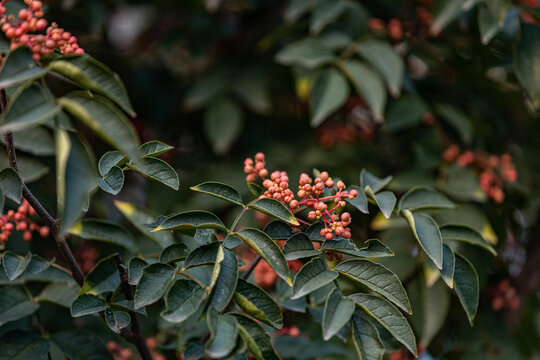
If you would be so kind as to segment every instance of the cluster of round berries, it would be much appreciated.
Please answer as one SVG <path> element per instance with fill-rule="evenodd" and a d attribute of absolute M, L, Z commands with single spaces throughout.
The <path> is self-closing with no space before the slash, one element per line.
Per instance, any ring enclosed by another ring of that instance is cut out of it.
<path fill-rule="evenodd" d="M 308 214 L 308 220 L 322 220 L 325 226 L 321 231 L 321 236 L 328 240 L 333 239 L 334 235 L 350 238 L 351 234 L 349 227 L 351 220 L 350 214 L 346 212 L 340 215 L 336 212 L 346 205 L 345 199 L 354 199 L 358 194 L 357 190 L 346 191 L 344 183 L 340 180 L 335 183 L 326 171 L 321 172 L 319 176 L 314 180 L 308 175 L 304 173 L 300 175 L 297 196 L 300 200 L 296 200 L 293 192 L 289 187 L 289 178 L 286 172 L 275 171 L 270 175 L 270 179 L 265 179 L 268 174 L 265 161 L 264 153 L 257 153 L 255 157 L 255 164 L 251 158 L 244 160 L 244 171 L 247 175 L 246 181 L 253 182 L 259 177 L 263 179 L 263 186 L 267 189 L 261 197 L 273 198 L 289 206 L 294 213 L 307 208 L 313 209 Z M 337 191 L 334 195 L 324 196 L 325 189 L 332 189 L 336 187 Z M 333 202 L 334 206 L 330 209 L 328 204 Z"/>
<path fill-rule="evenodd" d="M 141 358 L 134 353 L 131 349 L 125 348 L 117 343 L 113 341 L 107 342 L 107 347 L 113 356 L 114 360 L 135 360 Z M 152 354 L 153 358 L 156 360 L 166 360 L 165 356 L 159 353 L 155 352 L 155 350 L 157 347 L 157 342 L 155 338 L 151 337 L 146 340 L 147 345 Z"/>
<path fill-rule="evenodd" d="M 468 150 L 461 153 L 459 148 L 455 145 L 450 145 L 443 154 L 443 159 L 447 162 L 451 163 L 455 161 L 460 167 L 472 167 L 479 172 L 479 177 L 480 185 L 485 194 L 491 198 L 496 202 L 500 203 L 504 200 L 503 181 L 514 182 L 517 180 L 517 171 L 512 161 L 512 157 L 508 154 L 504 154 L 499 157 L 479 151 L 475 152 Z"/>
<path fill-rule="evenodd" d="M 351 217 L 349 213 L 345 212 L 340 215 L 336 212 L 341 208 L 345 207 L 346 204 L 345 199 L 354 199 L 358 194 L 357 190 L 347 191 L 344 183 L 340 180 L 335 183 L 325 170 L 313 181 L 306 173 L 301 174 L 299 182 L 299 189 L 297 193 L 298 198 L 303 199 L 298 203 L 312 209 L 308 214 L 308 220 L 322 220 L 325 227 L 320 233 L 326 240 L 332 240 L 334 235 L 349 239 L 351 236 L 351 232 L 349 226 L 351 222 Z M 338 191 L 333 195 L 323 197 L 325 188 L 334 189 L 334 184 Z M 335 206 L 329 208 L 327 201 Z"/>
<path fill-rule="evenodd" d="M 45 226 L 40 226 L 33 222 L 28 216 L 34 215 L 35 211 L 24 198 L 22 204 L 18 207 L 17 211 L 10 210 L 5 214 L 0 216 L 0 248 L 3 248 L 6 243 L 13 232 L 15 230 L 23 232 L 23 240 L 28 242 L 32 240 L 32 233 L 35 232 L 39 234 L 42 238 L 48 237 L 50 233 L 49 227 Z"/>
<path fill-rule="evenodd" d="M 265 155 L 259 152 L 255 156 L 255 163 L 252 158 L 247 158 L 244 162 L 244 173 L 247 173 L 246 180 L 248 182 L 255 182 L 258 177 L 265 179 L 268 175 L 268 171 L 269 170 L 265 169 L 266 164 L 265 159 Z"/>
<path fill-rule="evenodd" d="M 520 298 L 517 294 L 516 288 L 512 286 L 508 280 L 504 279 L 498 284 L 492 299 L 491 305 L 493 310 L 497 312 L 505 309 L 514 310 L 519 307 L 520 302 Z"/>
<path fill-rule="evenodd" d="M 404 35 L 403 28 L 400 20 L 396 19 L 390 19 L 386 25 L 382 19 L 376 18 L 371 18 L 368 23 L 370 29 L 375 32 L 383 32 L 387 31 L 391 39 L 395 40 L 399 40 L 403 39 Z"/>
<path fill-rule="evenodd" d="M 39 61 L 42 56 L 57 49 L 63 54 L 83 54 L 84 50 L 80 48 L 77 42 L 77 38 L 54 23 L 47 27 L 48 23 L 43 17 L 42 2 L 38 0 L 23 0 L 28 7 L 27 9 L 21 9 L 18 14 L 18 19 L 13 15 L 6 16 L 6 9 L 4 5 L 5 0 L 0 3 L 0 25 L 2 30 L 5 35 L 11 42 L 11 50 L 21 46 L 27 46 L 32 52 L 34 61 Z M 45 34 L 38 34 L 41 32 L 46 29 Z"/>
<path fill-rule="evenodd" d="M 270 175 L 270 179 L 265 179 L 263 182 L 263 186 L 267 189 L 261 197 L 273 198 L 285 204 L 288 204 L 293 211 L 299 208 L 299 202 L 294 199 L 294 195 L 293 191 L 289 187 L 289 180 L 288 176 L 286 172 L 275 171 Z"/>

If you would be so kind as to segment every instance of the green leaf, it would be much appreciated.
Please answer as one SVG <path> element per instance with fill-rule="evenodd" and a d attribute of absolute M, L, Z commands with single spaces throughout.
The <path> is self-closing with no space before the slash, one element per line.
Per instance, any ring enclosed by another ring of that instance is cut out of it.
<path fill-rule="evenodd" d="M 327 47 L 323 41 L 311 38 L 306 38 L 290 44 L 289 44 L 279 51 L 275 57 L 276 62 L 287 66 L 294 65 L 298 65 L 308 69 L 313 69 L 322 65 L 330 63 L 336 58 L 330 48 Z"/>
<path fill-rule="evenodd" d="M 134 258 L 131 258 L 128 264 L 128 283 L 131 285 L 138 285 L 143 273 L 143 269 L 149 264 L 146 261 L 137 257 L 132 257 Z"/>
<path fill-rule="evenodd" d="M 136 250 L 136 245 L 131 235 L 122 227 L 114 223 L 96 219 L 86 219 L 78 223 L 69 230 L 70 233 L 84 239 L 100 241 L 106 242 L 132 250 Z"/>
<path fill-rule="evenodd" d="M 382 126 L 383 130 L 388 133 L 395 133 L 404 130 L 414 128 L 422 123 L 422 117 L 429 109 L 427 104 L 420 96 L 408 94 L 402 96 L 396 101 L 392 102 L 389 106 L 384 124 Z"/>
<path fill-rule="evenodd" d="M 286 222 L 290 224 L 298 226 L 299 224 L 297 220 L 287 207 L 280 202 L 274 199 L 268 198 L 261 198 L 254 202 L 253 204 L 249 205 L 249 208 L 259 211 L 278 219 Z"/>
<path fill-rule="evenodd" d="M 468 144 L 472 141 L 473 133 L 474 133 L 471 120 L 466 114 L 454 107 L 450 105 L 446 104 L 435 104 L 435 110 L 448 125 L 455 129 L 464 143 Z"/>
<path fill-rule="evenodd" d="M 443 280 L 450 288 L 454 288 L 454 282 L 455 260 L 455 255 L 452 249 L 448 245 L 443 244 L 443 267 L 440 272 L 441 272 L 441 276 Z"/>
<path fill-rule="evenodd" d="M 206 298 L 206 293 L 194 280 L 177 279 L 172 285 L 165 298 L 165 309 L 161 313 L 161 317 L 170 322 L 175 323 L 179 323 L 184 321 L 197 312 L 198 308 Z"/>
<path fill-rule="evenodd" d="M 246 313 L 258 320 L 277 329 L 281 329 L 283 326 L 283 316 L 278 305 L 271 296 L 258 287 L 242 279 L 238 279 L 236 290 L 233 298 L 235 303 Z"/>
<path fill-rule="evenodd" d="M 398 204 L 398 209 L 401 210 L 406 209 L 410 211 L 424 209 L 451 209 L 455 208 L 455 204 L 444 195 L 428 187 L 415 187 L 407 192 L 400 200 Z"/>
<path fill-rule="evenodd" d="M 274 349 L 269 335 L 263 328 L 254 321 L 247 317 L 241 314 L 234 314 L 237 323 L 239 334 L 246 344 L 249 350 L 257 360 L 280 360 Z"/>
<path fill-rule="evenodd" d="M 236 341 L 238 334 L 238 330 L 235 317 L 232 315 L 220 315 L 214 308 L 209 307 L 207 315 L 207 321 L 210 332 L 210 336 L 205 346 L 206 352 L 210 357 L 218 359 L 225 358 L 228 354 L 232 352 L 236 345 Z"/>
<path fill-rule="evenodd" d="M 327 26 L 338 19 L 340 16 L 347 8 L 347 4 L 345 1 L 335 0 L 327 0 L 318 4 L 315 10 L 312 14 L 310 21 L 310 32 L 315 35 L 319 33 Z"/>
<path fill-rule="evenodd" d="M 443 259 L 443 250 L 441 233 L 440 233 L 439 228 L 435 221 L 428 215 L 421 213 L 417 213 L 406 210 L 400 211 L 409 224 L 415 237 L 428 256 L 433 260 L 437 268 L 442 269 Z"/>
<path fill-rule="evenodd" d="M 379 257 L 387 257 L 395 255 L 393 251 L 384 244 L 377 239 L 367 239 L 367 246 L 359 249 L 360 255 L 361 256 L 372 258 Z"/>
<path fill-rule="evenodd" d="M 14 85 L 20 84 L 24 82 L 42 77 L 48 72 L 48 69 L 40 67 L 32 58 L 32 54 L 27 47 L 19 47 L 11 52 L 10 51 L 4 63 L 0 72 L 0 88 L 8 88 Z"/>
<path fill-rule="evenodd" d="M 113 303 L 109 304 L 111 308 L 115 309 L 119 309 L 123 311 L 130 312 L 134 312 L 140 314 L 144 316 L 147 316 L 146 308 L 142 308 L 136 309 L 134 307 L 134 301 L 132 300 L 120 300 L 120 301 Z"/>
<path fill-rule="evenodd" d="M 136 115 L 132 107 L 126 90 L 119 76 L 113 72 L 102 63 L 85 54 L 85 55 L 75 57 L 71 56 L 66 56 L 54 61 L 49 64 L 49 69 L 67 78 L 83 88 L 92 90 L 106 96 L 117 104 L 132 117 Z"/>
<path fill-rule="evenodd" d="M 5 251 L 2 257 L 2 264 L 6 274 L 9 280 L 12 281 L 21 275 L 27 268 L 30 263 L 32 258 L 32 253 L 27 253 L 26 257 L 20 257 L 11 251 L 7 250 L 9 251 Z"/>
<path fill-rule="evenodd" d="M 124 155 L 118 151 L 109 151 L 104 154 L 100 159 L 98 163 L 98 167 L 99 173 L 103 178 L 110 172 L 112 168 L 119 165 L 126 160 Z"/>
<path fill-rule="evenodd" d="M 112 331 L 116 333 L 120 334 L 121 329 L 128 327 L 130 325 L 131 321 L 130 315 L 127 312 L 108 309 L 105 312 L 105 319 L 107 324 Z"/>
<path fill-rule="evenodd" d="M 394 254 L 389 248 L 376 239 L 372 239 L 368 240 L 368 244 L 366 247 L 358 249 L 350 240 L 346 239 L 340 239 L 336 240 L 326 240 L 323 244 L 320 249 L 321 251 L 332 252 L 338 252 L 358 257 L 382 257 L 393 256 Z"/>
<path fill-rule="evenodd" d="M 240 194 L 232 186 L 225 184 L 217 182 L 206 182 L 195 186 L 191 187 L 192 190 L 208 194 L 215 197 L 225 200 L 238 205 L 243 206 L 243 203 Z"/>
<path fill-rule="evenodd" d="M 238 105 L 226 98 L 220 98 L 212 103 L 205 113 L 204 120 L 204 128 L 206 136 L 212 146 L 214 153 L 221 155 L 226 154 L 230 149 L 240 134 L 243 126 L 242 113 Z"/>
<path fill-rule="evenodd" d="M 181 244 L 173 244 L 163 250 L 160 255 L 160 262 L 172 264 L 185 259 L 189 252 L 189 249 L 185 245 Z"/>
<path fill-rule="evenodd" d="M 413 308 L 413 315 L 410 319 L 413 327 L 420 338 L 420 347 L 429 345 L 445 324 L 447 320 L 448 313 L 450 309 L 450 295 L 443 282 L 438 282 L 430 287 L 425 286 L 425 281 L 422 277 L 418 277 L 409 284 L 408 291 L 411 295 L 411 301 Z"/>
<path fill-rule="evenodd" d="M 43 127 L 35 127 L 23 131 L 14 133 L 13 135 L 15 147 L 16 149 L 38 156 L 51 156 L 55 154 L 55 144 L 54 139 L 49 130 Z"/>
<path fill-rule="evenodd" d="M 358 48 L 358 53 L 375 67 L 384 77 L 387 83 L 391 93 L 395 96 L 399 96 L 403 81 L 405 71 L 405 67 L 403 62 L 399 55 L 393 49 L 388 42 L 377 40 L 366 40 L 368 41 L 361 42 Z"/>
<path fill-rule="evenodd" d="M 368 203 L 367 198 L 364 192 L 361 187 L 354 185 L 352 185 L 348 187 L 348 191 L 355 190 L 358 192 L 358 195 L 353 199 L 346 198 L 345 201 L 353 206 L 360 211 L 365 214 L 369 213 L 368 208 Z"/>
<path fill-rule="evenodd" d="M 311 104 L 312 114 L 310 122 L 310 125 L 315 128 L 324 122 L 327 118 L 344 104 L 349 95 L 349 87 L 345 78 L 334 68 L 330 68 L 322 71 L 317 75 L 311 90 Z"/>
<path fill-rule="evenodd" d="M 70 308 L 72 304 L 75 300 L 80 290 L 80 286 L 74 282 L 72 283 L 50 283 L 41 291 L 39 295 L 36 299 L 40 302 L 48 302 L 52 303 L 68 308 Z"/>
<path fill-rule="evenodd" d="M 107 309 L 107 306 L 101 299 L 94 295 L 90 294 L 82 294 L 74 300 L 74 301 L 71 305 L 71 317 L 78 317 L 98 313 Z"/>
<path fill-rule="evenodd" d="M 358 94 L 361 95 L 373 113 L 377 122 L 381 122 L 383 118 L 384 110 L 387 100 L 387 96 L 383 80 L 374 70 L 360 61 L 353 60 L 348 60 L 339 65 L 342 70 L 347 76 Z"/>
<path fill-rule="evenodd" d="M 188 110 L 195 110 L 200 108 L 219 94 L 223 92 L 224 88 L 228 81 L 227 77 L 228 75 L 226 71 L 220 70 L 222 71 L 211 71 L 198 78 L 193 86 L 191 86 L 187 93 L 183 102 L 183 106 Z"/>
<path fill-rule="evenodd" d="M 277 220 L 273 220 L 264 227 L 263 231 L 274 240 L 286 240 L 293 235 L 291 228 L 287 223 Z"/>
<path fill-rule="evenodd" d="M 143 166 L 142 168 L 138 167 L 134 164 L 128 163 L 127 166 L 131 169 L 137 172 L 147 178 L 151 180 L 159 182 L 177 191 L 179 187 L 179 180 L 178 175 L 174 169 L 168 164 L 164 161 L 159 158 L 149 158 L 145 158 L 141 159 Z"/>
<path fill-rule="evenodd" d="M 369 186 L 374 193 L 378 192 L 388 185 L 392 179 L 392 176 L 388 176 L 384 178 L 379 178 L 368 171 L 363 169 L 360 174 L 360 183 L 362 188 Z"/>
<path fill-rule="evenodd" d="M 296 21 L 303 15 L 314 8 L 318 3 L 318 1 L 308 0 L 292 0 L 288 2 L 288 3 L 285 9 L 284 14 L 285 19 L 289 24 Z"/>
<path fill-rule="evenodd" d="M 80 294 L 84 294 L 87 293 L 96 295 L 115 290 L 120 283 L 120 277 L 118 270 L 116 259 L 114 254 L 100 260 L 85 278 Z"/>
<path fill-rule="evenodd" d="M 217 216 L 212 213 L 205 211 L 188 211 L 185 212 L 168 215 L 165 220 L 151 232 L 155 232 L 165 230 L 185 230 L 208 229 L 213 229 L 225 231 L 228 230 Z"/>
<path fill-rule="evenodd" d="M 498 255 L 497 254 L 496 250 L 488 243 L 484 240 L 481 234 L 469 227 L 462 225 L 445 225 L 440 227 L 440 231 L 443 241 L 456 241 L 461 242 L 480 247 L 490 252 L 494 256 Z"/>
<path fill-rule="evenodd" d="M 416 341 L 414 334 L 409 324 L 403 315 L 391 303 L 380 297 L 372 295 L 358 293 L 347 296 L 352 300 L 356 302 L 364 312 L 380 324 L 397 340 L 416 356 L 417 356 Z"/>
<path fill-rule="evenodd" d="M 235 254 L 224 248 L 224 258 L 220 265 L 219 275 L 215 284 L 210 298 L 209 305 L 220 312 L 224 310 L 231 300 L 234 294 L 238 279 L 238 260 Z"/>
<path fill-rule="evenodd" d="M 155 263 L 148 266 L 143 269 L 143 273 L 135 292 L 134 299 L 134 306 L 136 310 L 142 307 L 153 303 L 159 300 L 165 293 L 170 284 L 174 278 L 175 274 L 175 269 L 169 265 L 159 263 Z"/>
<path fill-rule="evenodd" d="M 8 322 L 20 319 L 32 314 L 39 308 L 39 304 L 33 301 L 28 296 L 24 291 L 17 287 L 5 286 L 0 287 L 0 327 Z"/>
<path fill-rule="evenodd" d="M 394 208 L 396 203 L 396 197 L 392 192 L 388 191 L 379 192 L 375 194 L 372 190 L 368 184 L 365 188 L 366 195 L 375 202 L 383 214 L 385 218 L 389 219 L 392 214 Z"/>
<path fill-rule="evenodd" d="M 473 326 L 478 306 L 479 298 L 479 281 L 477 272 L 469 260 L 468 260 L 459 254 L 456 254 L 455 261 L 455 271 L 454 273 L 455 289 L 461 304 L 467 315 L 471 326 Z"/>
<path fill-rule="evenodd" d="M 213 242 L 208 244 L 198 247 L 188 254 L 184 264 L 184 268 L 186 269 L 197 266 L 210 264 L 215 263 L 220 246 L 219 242 Z"/>
<path fill-rule="evenodd" d="M 285 255 L 286 260 L 293 260 L 315 256 L 319 255 L 321 253 L 317 250 L 315 250 L 311 241 L 306 234 L 302 233 L 298 233 L 289 238 L 286 242 L 283 248 L 283 252 Z"/>
<path fill-rule="evenodd" d="M 174 147 L 157 140 L 153 140 L 142 144 L 139 148 L 140 153 L 144 157 L 156 157 L 162 154 L 174 149 Z"/>
<path fill-rule="evenodd" d="M 516 46 L 514 52 L 514 69 L 518 79 L 521 84 L 525 89 L 535 109 L 540 108 L 540 44 L 538 40 L 540 32 L 536 26 L 524 24 L 521 28 L 521 40 Z"/>
<path fill-rule="evenodd" d="M 139 145 L 139 140 L 135 130 L 124 114 L 120 111 L 110 102 L 106 99 L 98 95 L 93 95 L 80 91 L 76 91 L 68 94 L 57 100 L 65 110 L 78 119 L 98 135 L 105 141 L 131 159 L 136 160 L 140 157 L 137 149 Z"/>
<path fill-rule="evenodd" d="M 337 272 L 359 282 L 371 290 L 382 295 L 406 312 L 411 313 L 411 306 L 406 292 L 399 279 L 394 273 L 384 266 L 366 259 L 348 260 L 340 263 L 333 269 Z"/>
<path fill-rule="evenodd" d="M 16 171 L 11 168 L 4 168 L 0 173 L 0 188 L 2 195 L 20 204 L 22 196 L 23 183 L 19 175 Z"/>
<path fill-rule="evenodd" d="M 50 345 L 49 341 L 40 337 L 33 333 L 21 330 L 12 330 L 0 337 L 0 347 L 2 351 L 0 354 L 0 360 L 46 360 Z"/>
<path fill-rule="evenodd" d="M 430 29 L 430 33 L 435 36 L 439 35 L 441 31 L 457 17 L 461 13 L 465 0 L 449 0 L 443 5 L 435 16 L 432 24 Z"/>
<path fill-rule="evenodd" d="M 250 71 L 248 70 L 241 73 L 232 86 L 232 90 L 245 104 L 250 110 L 258 114 L 264 115 L 268 115 L 272 108 L 272 100 L 270 92 L 270 88 L 266 76 L 266 74 L 261 71 Z"/>
<path fill-rule="evenodd" d="M 487 6 L 481 3 L 478 8 L 478 24 L 481 37 L 481 41 L 483 45 L 487 45 L 498 33 L 500 29 L 497 20 Z"/>
<path fill-rule="evenodd" d="M 348 322 L 355 310 L 355 302 L 343 297 L 338 289 L 334 288 L 327 297 L 325 302 L 322 323 L 323 337 L 325 341 L 329 340 L 341 330 Z"/>
<path fill-rule="evenodd" d="M 123 172 L 121 168 L 115 165 L 106 175 L 98 179 L 98 184 L 101 189 L 116 196 L 120 192 L 124 184 L 125 177 Z"/>
<path fill-rule="evenodd" d="M 279 277 L 286 281 L 290 285 L 292 285 L 292 281 L 287 262 L 285 257 L 278 245 L 266 234 L 258 229 L 250 228 L 246 228 L 234 234 L 239 237 L 262 257 L 269 264 Z"/>
<path fill-rule="evenodd" d="M 169 232 L 164 231 L 160 232 L 152 232 L 150 229 L 142 225 L 150 223 L 156 219 L 159 216 L 151 210 L 131 203 L 115 200 L 114 203 L 116 207 L 129 221 L 136 228 L 142 233 L 159 245 L 162 248 L 172 244 L 174 242 L 172 234 Z"/>
<path fill-rule="evenodd" d="M 211 293 L 219 278 L 219 277 L 221 270 L 221 265 L 225 257 L 224 246 L 219 245 L 217 249 L 214 266 L 212 272 L 209 285 L 205 289 L 207 294 Z"/>
<path fill-rule="evenodd" d="M 71 330 L 67 330 L 51 335 L 50 339 L 54 345 L 64 352 L 71 360 L 112 360 L 112 357 L 106 347 L 102 340 L 92 333 L 83 329 L 75 329 Z"/>
<path fill-rule="evenodd" d="M 63 130 L 57 130 L 57 184 L 58 206 L 61 217 L 62 232 L 67 232 L 73 225 L 77 223 L 85 210 L 89 204 L 89 199 L 90 195 L 96 187 L 98 178 L 95 169 L 94 157 L 89 147 L 78 138 L 75 134 L 67 132 Z"/>
<path fill-rule="evenodd" d="M 259 197 L 264 194 L 265 190 L 260 186 L 258 184 L 251 182 L 247 182 L 246 185 L 251 193 L 255 196 Z"/>
<path fill-rule="evenodd" d="M 9 105 L 5 113 L 2 117 L 2 124 L 0 131 L 17 131 L 28 130 L 42 124 L 46 123 L 60 112 L 61 108 L 58 104 L 51 103 L 40 86 L 36 84 L 32 84 L 14 95 L 14 99 Z"/>
<path fill-rule="evenodd" d="M 381 340 L 378 332 L 374 325 L 364 317 L 362 313 L 358 312 L 352 316 L 352 327 L 353 333 L 352 340 L 359 358 L 363 360 L 382 360 L 385 350 L 384 345 Z"/>
<path fill-rule="evenodd" d="M 293 291 L 291 299 L 297 299 L 308 294 L 321 287 L 333 281 L 338 277 L 338 273 L 332 270 L 328 270 L 323 260 L 316 258 L 310 261 L 303 266 L 296 275 L 294 280 Z"/>

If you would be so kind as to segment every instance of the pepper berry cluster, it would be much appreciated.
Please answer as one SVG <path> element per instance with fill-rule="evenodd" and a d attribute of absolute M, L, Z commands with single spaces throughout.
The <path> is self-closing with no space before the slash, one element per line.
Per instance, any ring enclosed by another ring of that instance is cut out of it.
<path fill-rule="evenodd" d="M 351 218 L 350 213 L 344 212 L 340 215 L 336 212 L 341 208 L 345 207 L 346 204 L 345 199 L 354 199 L 359 193 L 355 190 L 347 191 L 344 182 L 339 180 L 335 183 L 326 171 L 323 171 L 313 182 L 310 176 L 304 173 L 300 175 L 298 197 L 301 199 L 300 204 L 312 209 L 308 214 L 308 220 L 322 220 L 325 227 L 319 234 L 327 240 L 333 239 L 334 235 L 343 237 L 347 239 L 351 237 L 351 232 L 349 226 L 351 222 Z M 323 197 L 325 188 L 334 189 L 334 184 L 337 189 L 337 194 Z M 325 201 L 333 202 L 334 206 L 331 209 Z"/>
<path fill-rule="evenodd" d="M 0 2 L 0 22 L 1 30 L 11 42 L 11 50 L 22 46 L 28 46 L 32 53 L 34 61 L 39 61 L 42 56 L 57 49 L 63 54 L 84 54 L 84 50 L 78 46 L 77 38 L 54 23 L 47 27 L 48 23 L 44 17 L 42 1 L 36 0 L 23 0 L 28 7 L 27 9 L 21 9 L 18 14 L 18 19 L 13 15 L 6 16 L 5 0 Z M 38 33 L 46 29 L 45 34 Z"/>
<path fill-rule="evenodd" d="M 24 198 L 22 204 L 18 207 L 17 211 L 10 210 L 5 214 L 0 216 L 0 247 L 4 247 L 9 238 L 12 234 L 14 230 L 23 232 L 23 240 L 28 242 L 32 240 L 33 232 L 39 233 L 42 238 L 48 237 L 50 233 L 49 227 L 45 226 L 40 226 L 32 221 L 28 216 L 34 215 L 35 211 Z"/>
<path fill-rule="evenodd" d="M 263 179 L 263 185 L 266 190 L 261 197 L 273 198 L 289 206 L 294 213 L 306 209 L 311 209 L 308 214 L 308 219 L 322 221 L 325 226 L 321 231 L 321 236 L 328 240 L 333 239 L 334 235 L 350 239 L 351 233 L 349 226 L 351 222 L 351 215 L 346 211 L 340 215 L 338 211 L 346 205 L 345 199 L 354 199 L 359 193 L 355 190 L 347 191 L 345 185 L 341 180 L 334 182 L 326 171 L 321 172 L 314 180 L 308 175 L 304 173 L 300 175 L 297 196 L 299 200 L 296 200 L 293 192 L 289 187 L 289 178 L 286 172 L 274 171 L 268 180 L 264 178 L 268 175 L 264 153 L 256 153 L 255 162 L 249 157 L 244 162 L 244 171 L 247 175 L 246 181 L 253 182 L 259 177 Z M 334 186 L 338 190 L 334 195 L 324 196 L 325 189 L 334 190 Z M 333 207 L 328 206 L 333 202 Z M 301 218 L 297 220 L 304 222 Z"/>
<path fill-rule="evenodd" d="M 265 155 L 259 152 L 255 156 L 255 163 L 252 158 L 247 158 L 244 162 L 244 171 L 247 175 L 246 180 L 248 182 L 255 182 L 258 177 L 265 179 L 268 175 L 268 171 L 269 170 L 265 169 L 266 164 L 265 159 Z"/>
<path fill-rule="evenodd" d="M 499 157 L 478 151 L 476 152 L 469 150 L 460 153 L 460 149 L 456 145 L 452 145 L 447 148 L 443 154 L 443 158 L 446 162 L 451 163 L 455 162 L 462 167 L 473 167 L 479 174 L 480 185 L 485 194 L 494 200 L 495 202 L 500 203 L 504 200 L 503 181 L 514 182 L 517 180 L 517 172 L 515 166 L 512 161 L 512 157 L 508 154 L 504 154 Z"/>
<path fill-rule="evenodd" d="M 517 292 L 515 287 L 513 287 L 507 279 L 502 279 L 499 283 L 492 298 L 491 306 L 494 311 L 500 311 L 504 309 L 514 310 L 519 307 L 520 302 L 520 298 Z"/>

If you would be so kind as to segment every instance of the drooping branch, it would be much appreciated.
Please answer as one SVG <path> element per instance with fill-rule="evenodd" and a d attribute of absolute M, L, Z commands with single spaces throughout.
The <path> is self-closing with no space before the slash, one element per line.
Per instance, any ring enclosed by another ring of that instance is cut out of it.
<path fill-rule="evenodd" d="M 68 265 L 76 282 L 77 282 L 81 287 L 84 281 L 84 275 L 75 258 L 64 236 L 59 231 L 58 223 L 42 205 L 36 197 L 31 192 L 26 185 L 23 185 L 23 196 L 34 209 L 43 221 L 50 229 L 61 255 Z M 17 172 L 19 171 L 13 137 L 12 131 L 5 131 L 4 135 L 9 161 L 11 168 Z"/>
<path fill-rule="evenodd" d="M 132 337 L 130 341 L 136 346 L 143 360 L 152 360 L 153 358 L 147 346 L 141 330 L 137 315 L 134 311 L 128 311 L 131 319 L 131 331 L 132 329 L 131 337 Z M 122 260 L 120 254 L 116 253 L 115 256 L 116 261 L 121 282 L 121 287 L 125 297 L 128 300 L 133 300 L 133 295 L 130 286 L 128 282 L 128 275 L 124 268 L 122 264 Z"/>

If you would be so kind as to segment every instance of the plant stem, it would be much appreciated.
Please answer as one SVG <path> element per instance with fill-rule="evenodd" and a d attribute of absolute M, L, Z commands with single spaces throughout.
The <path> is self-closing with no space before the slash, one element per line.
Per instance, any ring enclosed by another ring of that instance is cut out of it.
<path fill-rule="evenodd" d="M 52 235 L 55 239 L 59 251 L 71 270 L 73 277 L 81 287 L 84 282 L 84 275 L 75 258 L 64 236 L 59 233 L 59 227 L 57 222 L 48 212 L 31 192 L 26 185 L 23 185 L 23 196 L 34 209 L 44 222 L 51 230 Z M 4 131 L 4 137 L 5 141 L 10 165 L 12 169 L 18 172 L 18 166 L 12 131 Z"/>
<path fill-rule="evenodd" d="M 177 272 L 179 273 L 178 274 L 182 275 L 194 281 L 202 288 L 206 288 L 206 285 L 204 284 L 198 279 L 194 276 L 186 272 L 186 271 L 181 270 Z"/>
<path fill-rule="evenodd" d="M 82 286 L 84 282 L 84 275 L 75 258 L 64 236 L 59 233 L 59 226 L 57 220 L 53 217 L 49 213 L 27 187 L 23 183 L 23 196 L 34 209 L 43 221 L 50 229 L 59 250 L 62 256 L 67 263 L 71 271 L 71 275 L 78 284 Z M 134 313 L 130 312 L 131 320 L 132 324 L 131 331 L 122 331 L 121 334 L 125 339 L 133 343 L 137 348 L 143 360 L 153 360 L 141 332 L 137 317 Z M 5 131 L 4 135 L 9 161 L 11 168 L 18 173 L 18 166 L 12 131 Z M 131 289 L 127 283 L 127 276 L 124 269 L 120 266 L 118 271 L 122 270 L 124 275 L 120 272 L 121 278 L 126 277 L 127 290 L 123 288 L 125 295 L 128 300 L 133 300 Z M 0 101 L 1 109 L 5 109 L 5 105 L 1 97 L 6 95 L 3 89 L 0 93 Z M 129 291 L 130 298 L 126 292 Z M 124 287 L 124 280 L 122 284 Z"/>
<path fill-rule="evenodd" d="M 154 360 L 146 344 L 145 338 L 142 334 L 138 318 L 136 313 L 132 311 L 128 311 L 131 319 L 131 327 L 132 335 L 129 340 L 136 346 L 143 360 Z M 122 264 L 122 260 L 120 254 L 116 253 L 115 257 L 119 274 L 121 281 L 121 287 L 125 297 L 128 300 L 133 300 L 133 294 L 130 286 L 128 282 L 128 276 L 126 271 Z"/>
<path fill-rule="evenodd" d="M 261 260 L 261 256 L 259 255 L 257 255 L 257 256 L 246 271 L 243 276 L 243 280 L 247 280 L 247 279 Z"/>

